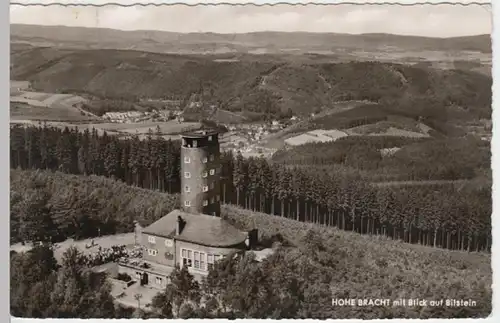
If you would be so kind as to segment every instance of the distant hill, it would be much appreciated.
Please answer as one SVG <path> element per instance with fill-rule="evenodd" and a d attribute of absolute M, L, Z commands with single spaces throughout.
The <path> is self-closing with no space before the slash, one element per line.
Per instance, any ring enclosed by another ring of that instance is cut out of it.
<path fill-rule="evenodd" d="M 61 46 L 78 49 L 130 49 L 163 53 L 167 52 L 174 53 L 300 53 L 312 52 L 325 53 L 343 53 L 351 51 L 360 50 L 367 52 L 396 51 L 470 51 L 485 53 L 492 53 L 490 35 L 484 35 L 448 38 L 437 38 L 383 34 L 363 34 L 359 35 L 328 33 L 288 32 L 259 32 L 235 34 L 195 33 L 177 33 L 173 32 L 140 30 L 136 31 L 124 31 L 100 28 L 91 28 L 10 24 L 11 42 L 18 43 L 29 43 L 39 46 Z"/>
<path fill-rule="evenodd" d="M 189 55 L 163 54 L 125 50 L 75 50 L 14 45 L 11 52 L 11 79 L 30 81 L 34 89 L 47 92 L 89 94 L 103 98 L 122 99 L 133 101 L 143 98 L 164 98 L 186 100 L 196 93 L 206 103 L 226 110 L 265 114 L 275 117 L 277 113 L 305 115 L 330 108 L 337 101 L 362 100 L 384 103 L 399 114 L 409 113 L 409 117 L 440 115 L 447 119 L 454 110 L 460 110 L 464 116 L 490 118 L 491 112 L 491 77 L 470 71 L 452 70 L 439 70 L 428 67 L 376 62 L 359 62 L 329 63 L 311 61 L 307 63 L 283 60 L 276 56 L 242 56 L 237 60 L 221 60 L 215 55 Z M 377 121 L 384 120 L 375 116 L 380 113 L 368 106 Z M 345 112 L 364 118 L 367 113 Z M 350 128 L 364 123 L 349 124 Z M 444 110 L 445 106 L 456 107 Z"/>

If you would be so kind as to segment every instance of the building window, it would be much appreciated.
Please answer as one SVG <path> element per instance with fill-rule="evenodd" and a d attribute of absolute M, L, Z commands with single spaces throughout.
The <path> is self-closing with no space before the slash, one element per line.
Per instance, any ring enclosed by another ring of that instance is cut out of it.
<path fill-rule="evenodd" d="M 135 277 L 139 279 L 141 278 L 141 273 L 136 271 L 135 273 Z"/>
<path fill-rule="evenodd" d="M 209 175 L 207 173 L 205 170 L 202 174 L 202 177 L 205 178 Z"/>
<path fill-rule="evenodd" d="M 152 256 L 156 256 L 158 253 L 158 251 L 154 249 L 148 249 L 148 254 Z"/>
<path fill-rule="evenodd" d="M 190 163 L 191 161 L 189 157 L 184 157 L 184 163 Z"/>
<path fill-rule="evenodd" d="M 208 136 L 208 141 L 212 141 L 212 136 Z"/>
<path fill-rule="evenodd" d="M 187 249 L 181 249 L 181 255 L 183 267 L 184 266 L 192 267 L 199 270 L 207 271 L 207 254 L 198 251 L 194 251 Z M 212 259 L 212 265 L 213 263 L 213 254 L 211 259 L 210 257 L 208 260 Z"/>
<path fill-rule="evenodd" d="M 190 187 L 186 185 L 185 188 L 185 192 L 190 192 Z"/>
<path fill-rule="evenodd" d="M 207 206 L 208 204 L 208 200 L 204 200 L 203 202 L 203 206 Z"/>
<path fill-rule="evenodd" d="M 186 207 L 190 207 L 191 205 L 190 206 L 190 201 L 188 200 L 187 199 L 184 203 L 184 204 Z"/>
<path fill-rule="evenodd" d="M 203 192 L 208 192 L 208 186 L 204 185 L 206 186 L 203 186 Z"/>
<path fill-rule="evenodd" d="M 185 172 L 184 174 L 185 178 L 191 178 L 191 176 L 190 172 Z"/>
<path fill-rule="evenodd" d="M 216 201 L 219 202 L 220 200 L 220 195 L 217 195 L 216 197 Z"/>
<path fill-rule="evenodd" d="M 214 268 L 214 255 L 212 254 L 207 254 L 207 260 L 208 270 L 210 270 Z"/>
<path fill-rule="evenodd" d="M 202 160 L 203 163 L 207 163 L 208 161 L 207 157 L 204 157 Z"/>
<path fill-rule="evenodd" d="M 181 254 L 182 262 L 183 266 L 192 267 L 192 252 L 191 250 L 183 249 L 181 250 Z"/>
<path fill-rule="evenodd" d="M 200 256 L 199 252 L 195 251 L 194 254 L 194 268 L 196 269 L 200 269 Z"/>
<path fill-rule="evenodd" d="M 163 283 L 163 279 L 161 277 L 157 277 L 156 276 L 155 281 L 156 284 L 161 286 Z"/>
<path fill-rule="evenodd" d="M 210 175 L 214 175 L 215 173 L 215 169 L 211 169 L 210 171 Z"/>
<path fill-rule="evenodd" d="M 173 247 L 173 241 L 169 239 L 166 239 L 165 242 L 165 246 L 168 247 Z"/>
<path fill-rule="evenodd" d="M 198 146 L 197 141 L 198 140 L 193 140 L 193 147 L 196 148 Z"/>
<path fill-rule="evenodd" d="M 210 202 L 212 205 L 215 201 L 215 198 L 213 197 L 211 197 Z"/>
<path fill-rule="evenodd" d="M 200 269 L 205 271 L 206 269 L 206 265 L 205 258 L 206 254 L 201 252 L 200 253 Z"/>
<path fill-rule="evenodd" d="M 148 236 L 148 242 L 154 244 L 155 244 L 155 237 L 153 236 Z"/>

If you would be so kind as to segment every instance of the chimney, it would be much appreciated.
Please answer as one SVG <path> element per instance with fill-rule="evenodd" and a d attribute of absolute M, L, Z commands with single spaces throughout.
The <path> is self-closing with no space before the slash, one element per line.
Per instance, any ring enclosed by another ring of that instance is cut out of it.
<path fill-rule="evenodd" d="M 185 225 L 185 221 L 180 217 L 182 216 L 178 216 L 177 218 L 176 229 L 176 235 L 180 235 L 181 234 L 183 229 Z"/>

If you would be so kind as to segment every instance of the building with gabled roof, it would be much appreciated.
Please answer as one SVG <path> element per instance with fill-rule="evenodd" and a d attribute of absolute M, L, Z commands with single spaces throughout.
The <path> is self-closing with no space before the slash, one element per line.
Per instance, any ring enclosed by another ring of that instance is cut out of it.
<path fill-rule="evenodd" d="M 119 263 L 119 272 L 128 274 L 140 281 L 141 285 L 145 285 L 157 288 L 164 288 L 168 282 L 168 277 L 176 266 L 187 267 L 189 271 L 195 278 L 200 279 L 208 274 L 216 261 L 234 252 L 242 251 L 251 248 L 257 241 L 257 231 L 243 232 L 220 217 L 220 155 L 218 133 L 213 131 L 198 131 L 182 134 L 181 157 L 181 209 L 174 210 L 148 226 L 142 229 L 138 239 L 143 249 L 142 258 L 125 260 Z"/>

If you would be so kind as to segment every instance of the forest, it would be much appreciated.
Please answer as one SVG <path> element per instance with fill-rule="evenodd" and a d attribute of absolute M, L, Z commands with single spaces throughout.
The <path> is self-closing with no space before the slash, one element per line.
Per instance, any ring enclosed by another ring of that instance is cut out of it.
<path fill-rule="evenodd" d="M 489 173 L 491 156 L 490 143 L 472 137 L 452 138 L 411 138 L 388 136 L 347 136 L 334 142 L 318 143 L 310 143 L 281 150 L 273 155 L 273 162 L 289 165 L 305 165 L 327 166 L 336 165 L 359 170 L 364 178 L 382 181 L 395 180 L 452 180 L 471 179 Z M 389 148 L 400 148 L 391 155 L 383 156 L 379 150 Z"/>
<path fill-rule="evenodd" d="M 370 319 L 395 318 L 485 318 L 491 311 L 491 271 L 489 255 L 482 253 L 464 253 L 404 244 L 398 241 L 359 234 L 264 214 L 226 205 L 223 209 L 222 217 L 243 229 L 258 228 L 261 241 L 272 242 L 274 253 L 259 263 L 252 253 L 227 257 L 216 263 L 205 281 L 196 282 L 186 269 L 176 269 L 170 276 L 170 283 L 154 297 L 150 308 L 134 310 L 113 303 L 110 294 L 110 287 L 102 275 L 90 271 L 84 255 L 74 248 L 67 249 L 60 264 L 56 263 L 52 249 L 47 245 L 38 246 L 25 253 L 11 252 L 11 311 L 14 316 L 45 318 L 49 317 L 110 318 L 291 318 L 335 319 L 346 318 Z M 470 299 L 476 302 L 475 306 L 463 307 L 438 306 L 434 307 L 413 306 L 401 307 L 335 307 L 331 305 L 331 298 L 401 298 Z"/>
<path fill-rule="evenodd" d="M 176 206 L 175 193 L 179 192 L 180 151 L 178 142 L 164 140 L 152 132 L 144 142 L 136 138 L 122 140 L 105 134 L 100 137 L 95 130 L 79 132 L 75 129 L 59 129 L 45 126 L 35 127 L 18 127 L 11 127 L 11 219 L 14 224 L 11 229 L 11 241 L 29 241 L 43 236 L 45 240 L 94 236 L 98 234 L 130 231 L 135 217 L 148 225 Z M 235 204 L 251 210 L 300 221 L 338 227 L 343 230 L 367 234 L 377 234 L 412 243 L 444 248 L 474 251 L 488 251 L 491 246 L 491 186 L 487 184 L 469 185 L 433 185 L 402 187 L 375 187 L 358 176 L 333 172 L 322 167 L 301 167 L 270 162 L 262 158 L 250 158 L 224 153 L 222 157 L 222 201 L 227 204 Z M 43 232 L 30 238 L 25 227 L 34 222 L 34 216 L 30 209 L 41 213 L 48 223 L 58 223 L 56 232 Z M 140 191 L 139 195 L 152 194 L 135 206 L 120 195 L 132 195 Z M 107 180 L 97 177 L 69 177 L 62 174 L 98 175 L 111 178 Z M 89 220 L 86 231 L 79 228 L 82 222 L 76 220 L 85 217 Z M 163 202 L 161 192 L 175 194 Z M 415 163 L 414 168 L 422 167 L 426 163 Z"/>

